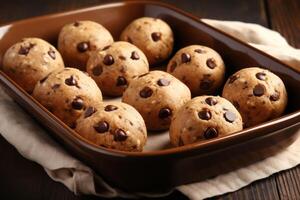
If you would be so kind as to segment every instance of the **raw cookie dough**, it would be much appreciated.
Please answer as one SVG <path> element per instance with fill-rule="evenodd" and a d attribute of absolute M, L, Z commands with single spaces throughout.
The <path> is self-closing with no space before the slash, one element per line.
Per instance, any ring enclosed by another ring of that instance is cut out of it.
<path fill-rule="evenodd" d="M 59 118 L 69 126 L 74 128 L 76 120 L 87 107 L 96 105 L 102 103 L 102 95 L 100 90 L 97 86 L 93 79 L 88 76 L 84 73 L 77 69 L 73 68 L 66 68 L 62 70 L 55 73 L 52 73 L 47 77 L 38 82 L 33 92 L 33 96 L 43 105 L 51 112 Z"/>
<path fill-rule="evenodd" d="M 45 41 L 41 39 L 37 38 L 24 38 L 19 42 L 11 46 L 6 52 L 3 58 L 3 64 L 2 68 L 4 72 L 16 82 L 24 89 L 31 94 L 37 82 L 45 77 L 50 73 L 56 70 L 60 70 L 64 68 L 64 64 L 61 56 L 59 52 L 52 45 Z"/>
<path fill-rule="evenodd" d="M 137 109 L 140 112 L 144 119 L 147 127 L 147 129 L 156 131 L 160 130 L 164 130 L 168 129 L 173 115 L 177 110 L 189 100 L 191 99 L 191 94 L 187 86 L 173 76 L 165 72 L 161 71 L 152 71 L 148 73 L 140 76 L 132 81 L 128 88 L 125 91 L 122 98 L 122 101 L 131 105 Z"/>
<path fill-rule="evenodd" d="M 222 96 L 232 102 L 242 115 L 245 127 L 253 126 L 266 121 L 270 120 L 279 116 L 283 113 L 287 104 L 287 94 L 285 86 L 281 79 L 273 73 L 265 69 L 254 67 L 250 68 L 246 68 L 239 71 L 232 75 L 227 81 L 224 87 Z"/>
<path fill-rule="evenodd" d="M 84 71 L 85 71 L 86 63 L 89 57 L 90 52 L 99 49 L 101 49 L 113 43 L 113 38 L 109 31 L 104 27 L 96 22 L 90 21 L 77 21 L 70 24 L 65 25 L 61 30 L 59 34 L 58 41 L 58 49 L 62 55 L 67 67 L 75 66 Z"/>
<path fill-rule="evenodd" d="M 120 40 L 127 41 L 135 45 L 142 50 L 145 54 L 148 60 L 150 65 L 156 65 L 167 59 L 170 55 L 172 53 L 174 40 L 173 33 L 169 25 L 165 22 L 160 19 L 147 17 L 143 17 L 135 20 L 128 25 L 123 31 L 120 37 Z"/>
<path fill-rule="evenodd" d="M 215 93 L 218 88 L 222 85 L 224 79 L 225 71 L 225 67 L 224 63 L 222 59 L 218 53 L 212 49 L 208 47 L 197 45 L 193 45 L 185 47 L 179 50 L 169 62 L 167 67 L 167 71 L 176 77 L 187 85 L 191 91 L 192 94 L 196 96 L 206 94 L 210 94 Z"/>
<path fill-rule="evenodd" d="M 141 115 L 131 106 L 127 104 L 119 102 L 117 103 L 107 103 L 103 106 L 95 107 L 89 107 L 77 121 L 76 132 L 88 140 L 99 146 L 114 149 L 125 151 L 142 151 L 147 139 L 147 133 L 145 124 L 143 119 Z"/>
<path fill-rule="evenodd" d="M 149 72 L 149 65 L 146 57 L 143 52 L 133 45 L 127 42 L 116 42 L 102 50 L 98 50 L 93 52 L 87 63 L 87 71 L 90 75 L 96 82 L 100 88 L 103 94 L 110 96 L 121 96 L 123 92 L 127 87 L 131 81 L 133 77 Z"/>
<path fill-rule="evenodd" d="M 193 143 L 210 139 L 226 135 L 242 130 L 243 126 L 242 120 L 241 116 L 235 107 L 227 100 L 221 97 L 217 96 L 200 96 L 194 98 L 187 103 L 183 106 L 179 110 L 173 117 L 169 132 L 170 136 L 171 143 L 175 146 L 180 146 Z"/>

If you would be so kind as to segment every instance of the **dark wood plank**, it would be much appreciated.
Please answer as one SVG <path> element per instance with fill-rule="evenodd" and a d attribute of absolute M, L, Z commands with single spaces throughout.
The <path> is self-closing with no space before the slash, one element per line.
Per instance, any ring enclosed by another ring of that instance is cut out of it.
<path fill-rule="evenodd" d="M 273 29 L 278 31 L 288 40 L 290 44 L 296 47 L 300 48 L 300 25 L 299 27 L 300 19 L 300 1 L 298 0 L 266 0 L 267 4 L 268 12 L 268 14 L 270 18 L 270 24 L 272 28 Z"/>

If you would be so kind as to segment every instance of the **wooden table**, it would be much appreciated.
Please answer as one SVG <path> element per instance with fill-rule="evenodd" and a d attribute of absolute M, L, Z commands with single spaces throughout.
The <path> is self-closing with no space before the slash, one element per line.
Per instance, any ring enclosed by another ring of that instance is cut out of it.
<path fill-rule="evenodd" d="M 225 0 L 189 0 L 185 1 L 181 0 L 163 0 L 198 16 L 223 20 L 236 20 L 257 23 L 278 31 L 287 38 L 291 45 L 300 48 L 300 0 Z M 96 197 L 88 196 L 76 196 L 60 183 L 55 182 L 51 180 L 40 166 L 33 162 L 29 161 L 24 158 L 9 144 L 0 135 L 0 199 L 84 199 L 97 199 Z M 292 169 L 272 175 L 271 177 L 257 181 L 238 191 L 217 197 L 212 199 L 247 199 L 251 200 L 256 199 L 268 200 L 289 199 L 295 200 L 300 199 L 300 166 Z M 47 0 L 39 1 L 7 0 L 0 3 L 0 24 L 24 18 L 80 8 L 110 2 L 106 0 L 99 1 L 95 0 L 86 1 L 66 0 L 57 1 Z M 164 199 L 186 199 L 180 192 L 175 192 Z"/>

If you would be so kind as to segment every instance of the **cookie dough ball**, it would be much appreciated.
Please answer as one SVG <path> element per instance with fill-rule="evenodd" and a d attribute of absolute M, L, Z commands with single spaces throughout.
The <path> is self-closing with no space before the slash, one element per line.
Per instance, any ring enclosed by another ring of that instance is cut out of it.
<path fill-rule="evenodd" d="M 77 125 L 75 130 L 82 136 L 88 140 L 99 146 L 114 149 L 125 151 L 142 151 L 147 139 L 147 135 L 146 128 L 144 121 L 142 117 L 133 107 L 129 105 L 124 103 L 119 102 L 117 103 L 107 103 L 100 107 L 89 107 L 77 121 Z"/>
<path fill-rule="evenodd" d="M 64 64 L 61 56 L 59 52 L 52 45 L 45 41 L 41 39 L 37 38 L 24 38 L 19 42 L 11 46 L 6 52 L 3 58 L 3 65 L 2 67 L 3 71 L 28 92 L 32 93 L 35 85 L 38 81 L 44 78 L 50 73 L 56 70 L 60 70 L 64 68 Z"/>
<path fill-rule="evenodd" d="M 203 141 L 214 138 L 226 135 L 242 130 L 243 127 L 242 118 L 236 108 L 227 100 L 221 97 L 217 96 L 200 96 L 194 98 L 187 103 L 174 115 L 170 128 L 170 137 L 171 143 L 175 146 L 180 146 L 197 142 Z"/>
<path fill-rule="evenodd" d="M 120 40 L 127 41 L 135 45 L 142 50 L 145 54 L 151 66 L 152 65 L 156 65 L 167 59 L 170 55 L 172 53 L 174 40 L 173 33 L 169 25 L 165 22 L 160 19 L 147 17 L 143 17 L 135 20 L 128 25 L 123 31 L 120 37 Z"/>
<path fill-rule="evenodd" d="M 197 45 L 193 45 L 185 47 L 179 50 L 169 62 L 167 67 L 167 71 L 176 77 L 187 85 L 191 91 L 193 95 L 198 96 L 198 95 L 209 94 L 215 93 L 218 88 L 222 85 L 224 79 L 225 71 L 225 67 L 224 63 L 222 59 L 218 53 L 212 49 L 208 47 Z"/>
<path fill-rule="evenodd" d="M 131 81 L 133 77 L 135 77 L 148 72 L 149 70 L 149 65 L 146 57 L 143 52 L 133 45 L 127 42 L 116 42 L 109 46 L 104 49 L 96 51 L 92 53 L 87 63 L 87 71 L 90 75 L 96 82 L 104 94 L 110 96 L 121 96 L 123 92 Z"/>
<path fill-rule="evenodd" d="M 165 72 L 161 71 L 152 71 L 148 73 L 140 76 L 132 81 L 128 88 L 125 91 L 122 98 L 122 101 L 131 105 L 137 109 L 140 112 L 144 119 L 148 129 L 156 131 L 168 129 L 173 115 L 177 110 L 189 100 L 191 99 L 191 95 L 189 90 L 187 86 L 177 79 L 171 75 Z"/>
<path fill-rule="evenodd" d="M 98 49 L 102 49 L 107 46 L 113 42 L 113 37 L 106 28 L 99 24 L 95 22 L 91 21 L 78 21 L 73 23 L 65 25 L 61 30 L 59 34 L 58 41 L 58 49 L 62 55 L 67 66 L 78 66 L 78 68 L 85 71 L 86 63 L 89 57 L 90 52 Z"/>
<path fill-rule="evenodd" d="M 102 102 L 102 95 L 94 80 L 81 71 L 74 68 L 66 68 L 56 73 L 52 73 L 47 77 L 38 82 L 33 92 L 33 96 L 43 105 L 51 112 L 59 118 L 69 126 L 73 128 L 77 119 L 86 108 L 90 106 L 94 106 Z"/>
<path fill-rule="evenodd" d="M 281 79 L 276 75 L 269 71 L 261 68 L 254 67 L 252 68 L 246 68 L 239 71 L 232 75 L 227 81 L 224 87 L 222 96 L 232 102 L 236 107 L 242 115 L 245 127 L 253 126 L 266 121 L 270 120 L 279 116 L 283 113 L 287 104 L 287 94 L 285 86 Z"/>

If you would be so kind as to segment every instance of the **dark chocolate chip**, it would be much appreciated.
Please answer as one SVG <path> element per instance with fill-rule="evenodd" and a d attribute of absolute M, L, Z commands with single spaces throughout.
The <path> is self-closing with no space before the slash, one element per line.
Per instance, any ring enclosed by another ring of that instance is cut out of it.
<path fill-rule="evenodd" d="M 105 106 L 104 110 L 107 112 L 113 111 L 118 109 L 118 107 L 113 105 L 109 105 Z"/>
<path fill-rule="evenodd" d="M 120 142 L 125 141 L 128 137 L 125 131 L 121 129 L 117 129 L 116 131 L 115 129 L 114 136 L 114 141 Z"/>
<path fill-rule="evenodd" d="M 272 101 L 276 101 L 280 99 L 280 93 L 278 92 L 276 92 L 270 96 L 270 100 Z"/>
<path fill-rule="evenodd" d="M 145 76 L 149 74 L 149 72 L 147 73 L 145 73 L 138 76 L 138 78 L 144 77 Z"/>
<path fill-rule="evenodd" d="M 75 129 L 77 125 L 77 124 L 78 123 L 74 122 L 69 125 L 69 126 L 71 129 Z"/>
<path fill-rule="evenodd" d="M 125 77 L 121 76 L 120 75 L 117 79 L 116 87 L 117 86 L 122 86 L 127 85 L 127 81 Z"/>
<path fill-rule="evenodd" d="M 212 116 L 212 115 L 209 109 L 204 108 L 203 110 L 202 108 L 202 110 L 198 112 L 198 117 L 203 120 L 210 120 Z"/>
<path fill-rule="evenodd" d="M 77 50 L 82 53 L 87 51 L 88 50 L 90 45 L 89 42 L 81 42 L 77 44 Z"/>
<path fill-rule="evenodd" d="M 186 63 L 191 61 L 191 57 L 190 54 L 186 53 L 182 53 L 181 55 L 181 59 L 182 63 Z"/>
<path fill-rule="evenodd" d="M 217 129 L 213 128 L 214 127 L 209 127 L 209 129 L 208 127 L 204 133 L 204 135 L 203 135 L 205 139 L 210 139 L 214 138 L 218 136 L 218 132 Z"/>
<path fill-rule="evenodd" d="M 143 98 L 147 98 L 151 96 L 153 92 L 153 90 L 149 87 L 148 86 L 144 87 L 140 92 L 139 95 Z"/>
<path fill-rule="evenodd" d="M 97 111 L 94 107 L 89 107 L 85 110 L 84 117 L 84 118 L 88 118 L 89 117 Z"/>
<path fill-rule="evenodd" d="M 76 86 L 77 84 L 77 82 L 73 75 L 72 74 L 69 78 L 65 79 L 65 84 L 69 85 L 70 86 Z"/>
<path fill-rule="evenodd" d="M 213 81 L 207 78 L 205 78 L 201 80 L 200 85 L 200 89 L 205 90 L 209 90 L 212 86 L 213 85 Z"/>
<path fill-rule="evenodd" d="M 84 107 L 84 103 L 82 99 L 80 97 L 76 97 L 72 102 L 72 108 L 76 110 L 80 110 Z"/>
<path fill-rule="evenodd" d="M 170 83 L 170 81 L 166 79 L 162 78 L 158 80 L 157 83 L 159 86 L 168 86 Z"/>
<path fill-rule="evenodd" d="M 224 114 L 224 116 L 225 120 L 231 123 L 235 121 L 236 117 L 235 113 L 234 113 L 230 111 L 226 111 Z"/>
<path fill-rule="evenodd" d="M 112 45 L 108 45 L 106 46 L 101 50 L 106 50 L 110 48 L 111 46 Z"/>
<path fill-rule="evenodd" d="M 102 66 L 99 64 L 100 65 L 96 65 L 92 70 L 92 74 L 95 76 L 100 76 L 102 74 L 103 70 Z"/>
<path fill-rule="evenodd" d="M 266 89 L 264 85 L 260 84 L 258 84 L 254 87 L 253 91 L 253 95 L 258 97 L 262 96 L 265 92 Z"/>
<path fill-rule="evenodd" d="M 260 73 L 256 73 L 256 75 L 255 75 L 257 79 L 264 81 L 266 80 L 266 74 L 263 72 L 258 72 Z"/>
<path fill-rule="evenodd" d="M 175 69 L 177 67 L 177 63 L 176 62 L 172 62 L 172 64 L 170 66 L 170 72 L 172 73 Z"/>
<path fill-rule="evenodd" d="M 214 69 L 217 65 L 215 59 L 213 58 L 209 58 L 208 60 L 207 58 L 206 64 L 210 69 Z"/>
<path fill-rule="evenodd" d="M 120 54 L 119 59 L 124 60 L 126 60 L 126 57 L 122 55 L 121 56 Z"/>
<path fill-rule="evenodd" d="M 55 51 L 52 49 L 51 48 L 48 52 L 48 54 L 54 61 L 56 58 Z"/>
<path fill-rule="evenodd" d="M 112 55 L 108 54 L 104 57 L 103 62 L 105 65 L 110 65 L 114 64 L 114 59 Z"/>
<path fill-rule="evenodd" d="M 75 21 L 73 25 L 76 27 L 77 27 L 81 24 L 77 21 L 76 22 Z"/>
<path fill-rule="evenodd" d="M 151 35 L 153 41 L 157 42 L 157 41 L 161 39 L 161 35 L 163 35 L 159 32 L 153 32 Z"/>
<path fill-rule="evenodd" d="M 237 74 L 235 74 L 229 77 L 229 82 L 227 83 L 231 84 L 237 80 L 240 76 Z"/>
<path fill-rule="evenodd" d="M 161 110 L 160 108 L 159 115 L 158 114 L 159 118 L 163 119 L 167 118 L 172 115 L 172 110 L 169 108 L 162 108 Z"/>
<path fill-rule="evenodd" d="M 131 57 L 130 58 L 134 60 L 138 60 L 140 58 L 137 52 L 135 51 L 134 50 L 131 54 Z"/>
<path fill-rule="evenodd" d="M 205 99 L 205 101 L 208 105 L 213 106 L 217 104 L 218 102 L 215 98 L 211 97 L 209 97 Z"/>
<path fill-rule="evenodd" d="M 98 123 L 94 125 L 94 129 L 99 133 L 104 133 L 108 131 L 109 129 L 109 124 L 105 121 L 102 121 L 98 122 Z"/>
<path fill-rule="evenodd" d="M 30 49 L 34 47 L 36 45 L 31 43 L 30 42 L 29 46 L 21 46 L 18 52 L 18 54 L 23 55 L 27 55 L 29 53 Z"/>
<path fill-rule="evenodd" d="M 53 90 L 55 90 L 59 88 L 60 86 L 60 84 L 54 84 L 52 87 Z"/>
<path fill-rule="evenodd" d="M 206 53 L 206 51 L 201 49 L 195 49 L 194 52 L 201 54 Z"/>

